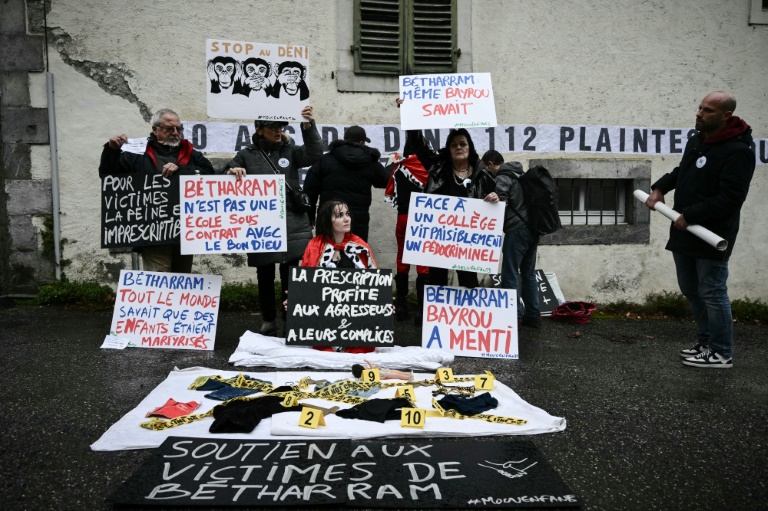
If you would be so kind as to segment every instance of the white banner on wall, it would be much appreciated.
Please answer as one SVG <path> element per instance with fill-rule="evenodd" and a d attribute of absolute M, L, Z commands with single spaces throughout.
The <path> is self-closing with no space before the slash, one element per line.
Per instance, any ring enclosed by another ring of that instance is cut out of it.
<path fill-rule="evenodd" d="M 543 125 L 509 124 L 486 128 L 468 128 L 478 153 L 493 149 L 503 153 L 530 153 L 537 154 L 578 153 L 600 155 L 644 155 L 649 156 L 682 155 L 687 139 L 696 132 L 691 128 L 667 128 L 567 125 Z M 251 138 L 255 129 L 253 122 L 241 123 L 184 121 L 184 134 L 197 150 L 208 153 L 234 153 L 251 143 Z M 362 125 L 371 141 L 370 146 L 378 149 L 384 154 L 403 151 L 407 133 L 397 125 Z M 342 139 L 346 125 L 317 125 L 325 146 L 336 140 Z M 444 146 L 449 129 L 424 129 L 425 136 L 436 149 Z M 757 165 L 768 165 L 768 138 L 754 140 Z M 303 144 L 299 126 L 294 124 L 288 126 L 286 131 L 299 145 Z"/>
<path fill-rule="evenodd" d="M 308 47 L 285 44 L 270 44 L 251 42 L 208 39 L 206 43 L 206 76 L 207 112 L 209 117 L 216 118 L 277 120 L 292 122 L 301 121 L 301 109 L 309 103 L 310 92 L 308 84 L 309 68 Z"/>

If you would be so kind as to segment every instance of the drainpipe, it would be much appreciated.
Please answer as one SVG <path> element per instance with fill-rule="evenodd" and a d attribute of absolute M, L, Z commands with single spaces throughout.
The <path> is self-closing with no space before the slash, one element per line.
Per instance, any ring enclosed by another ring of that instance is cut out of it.
<path fill-rule="evenodd" d="M 60 211 L 59 183 L 58 164 L 55 109 L 54 96 L 54 75 L 49 72 L 46 73 L 47 83 L 47 91 L 48 113 L 49 136 L 51 157 L 51 182 L 53 225 L 54 254 L 55 258 L 55 275 L 57 280 L 61 280 L 61 244 Z"/>

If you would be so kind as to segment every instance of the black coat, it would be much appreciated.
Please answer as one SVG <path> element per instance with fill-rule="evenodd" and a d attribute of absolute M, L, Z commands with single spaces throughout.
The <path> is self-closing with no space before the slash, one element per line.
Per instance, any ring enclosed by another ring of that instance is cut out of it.
<path fill-rule="evenodd" d="M 755 155 L 751 148 L 752 140 L 750 127 L 737 117 L 733 117 L 726 129 L 738 133 L 729 138 L 715 142 L 705 142 L 698 134 L 689 139 L 679 166 L 653 184 L 651 188 L 666 193 L 675 188 L 674 209 L 683 214 L 688 224 L 699 224 L 728 241 L 728 248 L 724 256 L 730 256 L 739 228 L 741 206 L 746 198 L 755 167 Z M 724 254 L 689 232 L 679 230 L 671 226 L 667 250 L 703 259 L 722 259 Z"/>
<path fill-rule="evenodd" d="M 314 120 L 307 130 L 301 123 L 304 146 L 297 146 L 293 139 L 284 134 L 280 143 L 267 145 L 263 139 L 259 141 L 268 156 L 279 172 L 283 174 L 289 187 L 299 188 L 299 168 L 311 165 L 317 161 L 322 154 L 322 143 Z M 277 263 L 286 263 L 301 258 L 308 242 L 313 237 L 309 219 L 306 213 L 294 211 L 288 206 L 286 218 L 287 251 L 278 253 L 267 252 L 259 253 L 248 253 L 248 265 L 252 267 Z M 219 172 L 224 173 L 230 168 L 243 167 L 248 175 L 273 175 L 274 171 L 259 150 L 258 145 L 252 144 L 239 151 Z"/>
<path fill-rule="evenodd" d="M 528 219 L 528 213 L 523 190 L 520 184 L 519 179 L 524 173 L 522 165 L 518 162 L 515 161 L 503 163 L 496 174 L 496 192 L 499 196 L 499 200 L 507 203 L 505 211 L 504 227 L 503 229 L 505 233 L 519 228 L 525 225 Z"/>
<path fill-rule="evenodd" d="M 304 191 L 309 195 L 312 202 L 317 203 L 318 198 L 320 204 L 335 198 L 340 199 L 347 203 L 352 212 L 363 212 L 367 214 L 372 201 L 372 187 L 379 188 L 385 188 L 390 176 L 379 161 L 380 153 L 377 149 L 357 143 L 338 140 L 331 144 L 329 152 L 323 155 L 317 163 L 308 171 L 304 184 Z"/>
<path fill-rule="evenodd" d="M 428 179 L 424 193 L 450 195 L 448 179 L 453 179 L 453 166 L 447 151 L 434 152 L 419 130 L 408 130 L 405 148 L 405 154 L 416 154 L 428 172 Z M 470 159 L 470 164 L 474 170 L 471 177 L 472 183 L 468 198 L 477 198 L 482 199 L 488 194 L 495 191 L 495 177 L 492 173 L 485 169 L 480 159 L 475 157 Z"/>

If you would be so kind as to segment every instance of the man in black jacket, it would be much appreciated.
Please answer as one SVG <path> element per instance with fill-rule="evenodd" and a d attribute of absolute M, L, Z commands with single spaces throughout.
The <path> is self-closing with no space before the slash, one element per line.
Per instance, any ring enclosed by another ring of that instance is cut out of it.
<path fill-rule="evenodd" d="M 738 232 L 741 207 L 746 198 L 755 166 L 755 155 L 751 148 L 752 140 L 751 129 L 747 123 L 732 114 L 736 106 L 736 99 L 731 93 L 720 91 L 707 95 L 699 105 L 695 126 L 698 133 L 689 139 L 679 166 L 653 184 L 646 205 L 652 209 L 670 190 L 675 189 L 674 208 L 681 216 L 670 226 L 670 237 L 665 249 L 673 252 L 679 287 L 688 300 L 698 329 L 698 338 L 695 345 L 680 352 L 684 365 L 706 368 L 732 368 L 733 331 L 731 305 L 727 292 L 728 261 Z M 686 230 L 692 224 L 701 225 L 728 241 L 726 252 L 720 252 Z"/>
<path fill-rule="evenodd" d="M 144 154 L 137 154 L 121 151 L 121 147 L 128 141 L 127 134 L 114 135 L 103 148 L 99 170 L 100 177 L 113 174 L 135 173 L 171 181 L 175 180 L 178 185 L 179 175 L 213 174 L 214 170 L 210 162 L 198 151 L 194 150 L 190 142 L 182 138 L 183 128 L 177 114 L 169 109 L 160 109 L 151 118 L 152 130 Z M 141 247 L 143 269 L 147 271 L 191 273 L 193 256 L 180 254 L 180 240 L 173 243 Z M 171 200 L 176 207 L 179 203 L 178 187 L 174 186 L 175 196 Z"/>
<path fill-rule="evenodd" d="M 362 126 L 352 126 L 345 131 L 344 139 L 332 142 L 328 152 L 308 171 L 304 184 L 304 190 L 315 205 L 319 197 L 319 205 L 331 199 L 342 199 L 349 207 L 352 222 L 351 232 L 366 241 L 368 240 L 369 224 L 369 210 L 372 199 L 371 187 L 386 188 L 389 176 L 379 160 L 381 154 L 377 149 L 366 146 L 365 142 L 371 142 Z"/>

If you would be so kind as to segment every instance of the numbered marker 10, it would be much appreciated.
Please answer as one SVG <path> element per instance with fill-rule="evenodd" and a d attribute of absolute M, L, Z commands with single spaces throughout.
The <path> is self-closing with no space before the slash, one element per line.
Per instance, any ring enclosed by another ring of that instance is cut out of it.
<path fill-rule="evenodd" d="M 423 429 L 425 425 L 426 415 L 427 415 L 426 410 L 418 408 L 402 408 L 401 417 L 401 427 L 408 428 Z"/>

